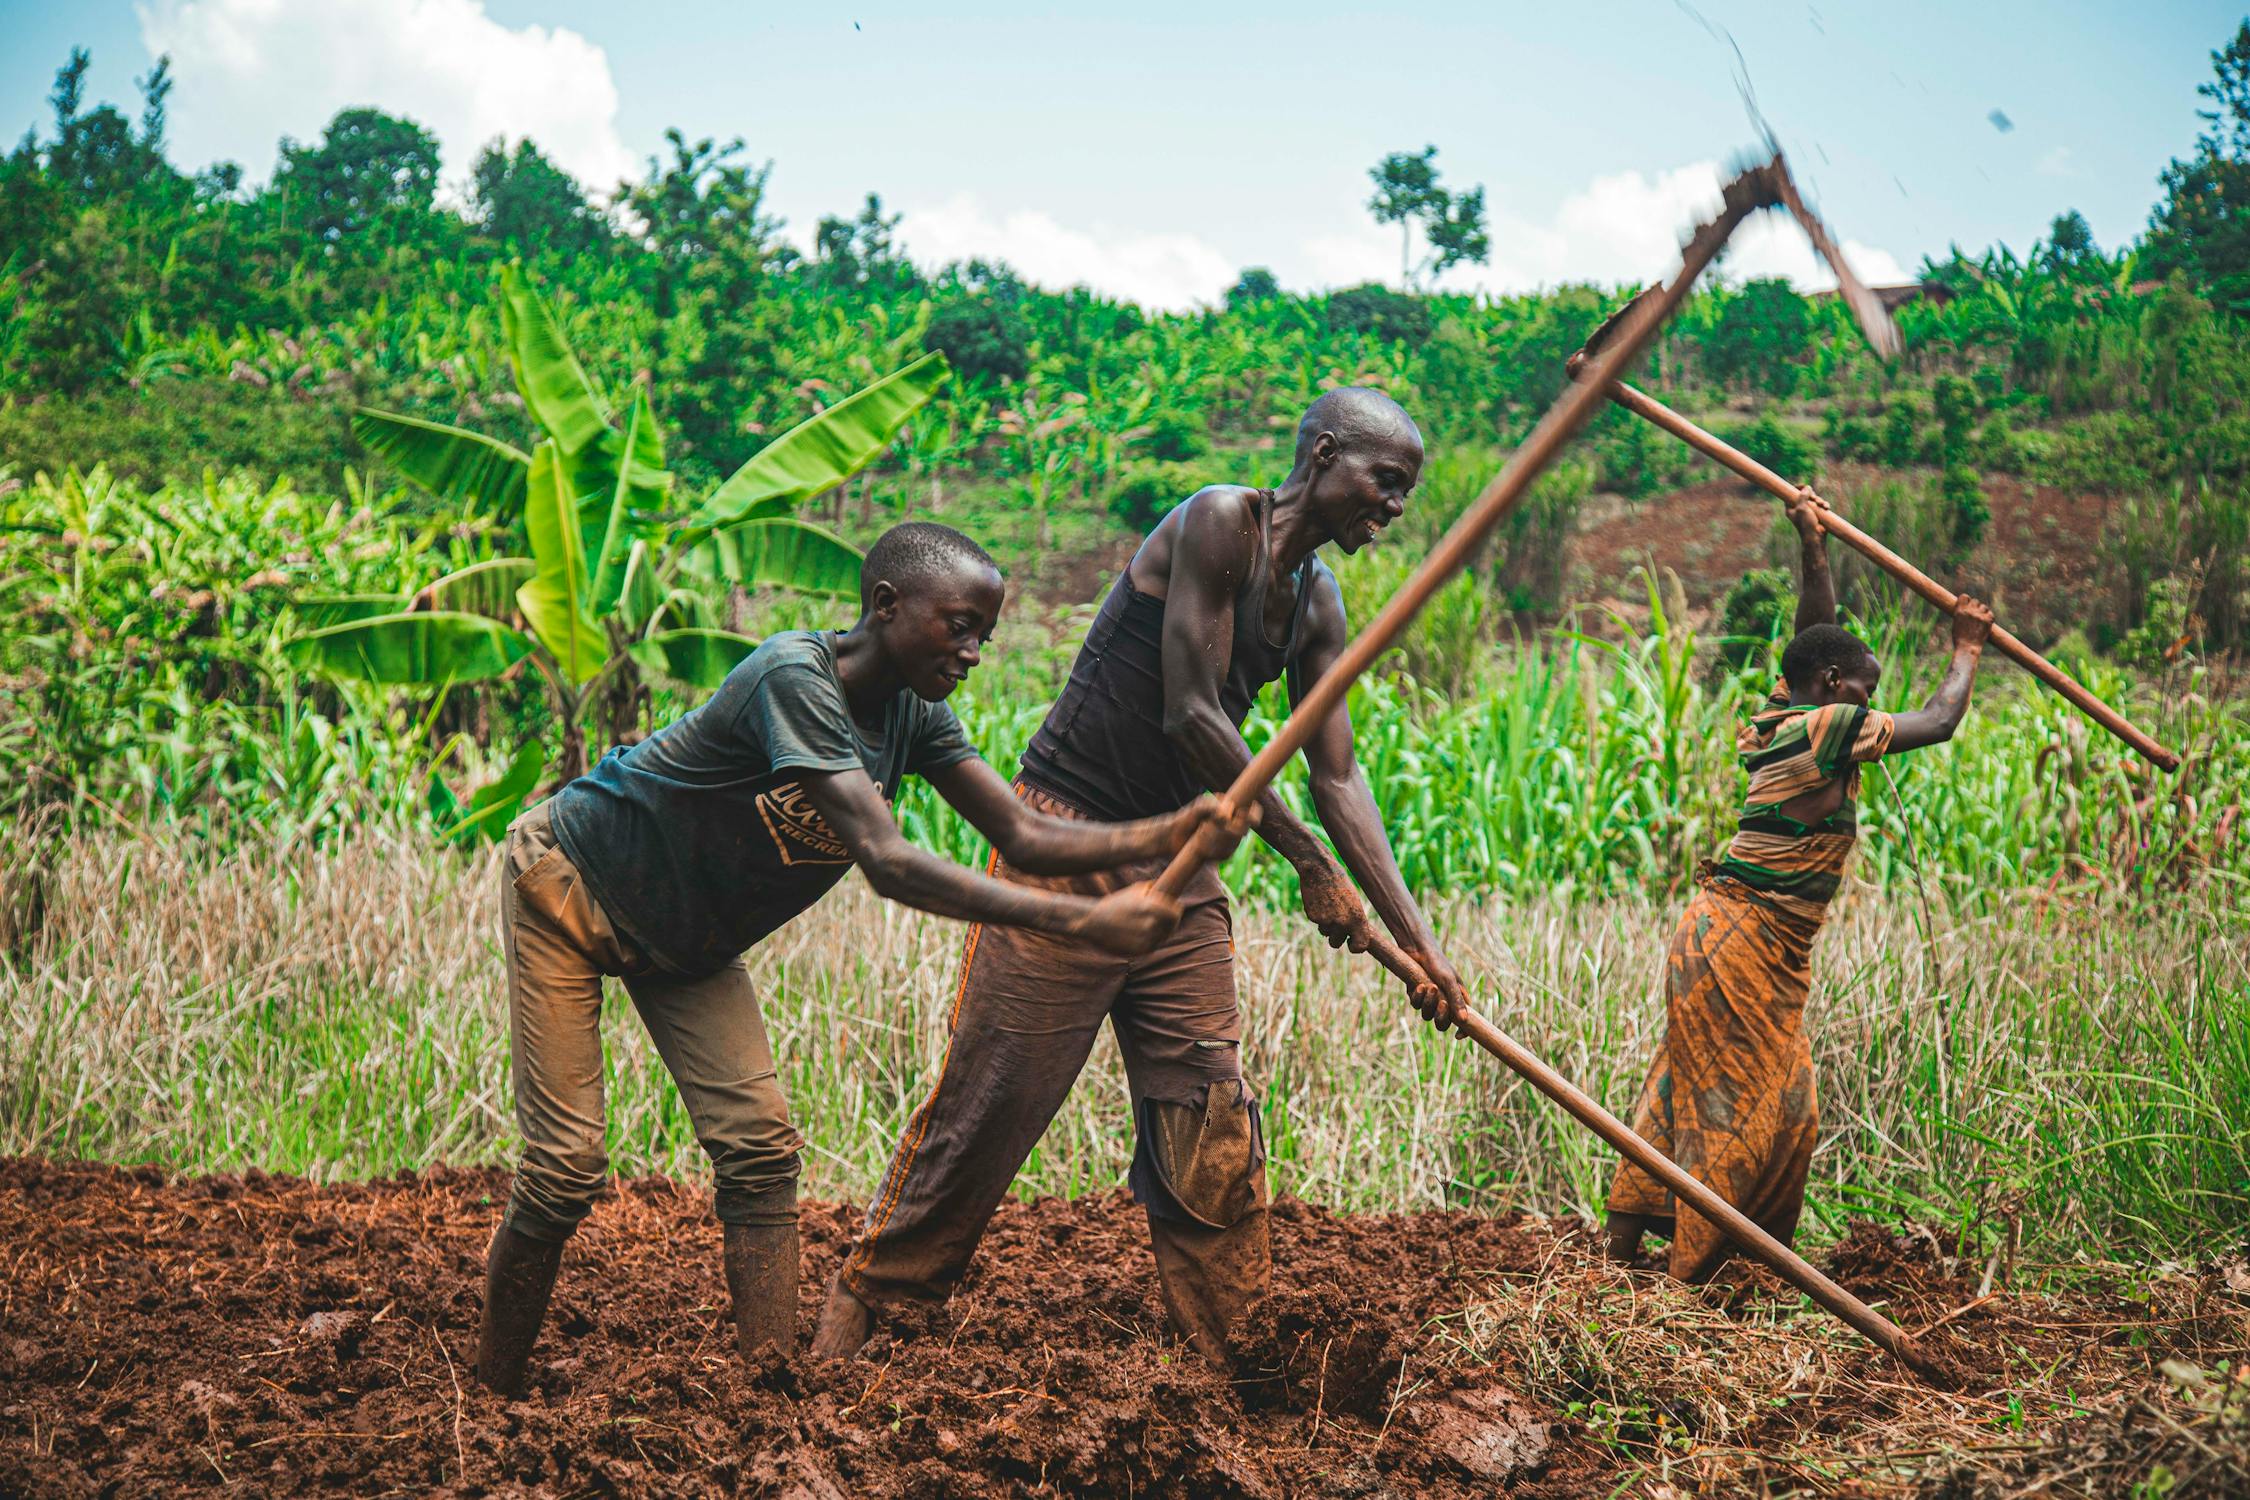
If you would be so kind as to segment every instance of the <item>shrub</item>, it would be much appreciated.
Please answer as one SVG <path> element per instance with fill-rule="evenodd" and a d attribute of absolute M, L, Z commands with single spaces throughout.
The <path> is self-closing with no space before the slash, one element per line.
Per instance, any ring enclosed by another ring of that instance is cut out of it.
<path fill-rule="evenodd" d="M 1897 397 L 1890 403 L 1885 412 L 1878 453 L 1882 462 L 1890 467 L 1905 467 L 1915 462 L 1919 414 L 1914 404 L 1905 397 Z"/>
<path fill-rule="evenodd" d="M 2193 650 L 2202 624 L 2193 612 L 2202 581 L 2199 577 L 2174 575 L 2151 580 L 2143 600 L 2142 620 L 2120 640 L 2116 654 L 2127 663 L 2159 670 L 2182 651 Z"/>
<path fill-rule="evenodd" d="M 1433 324 L 1425 300 L 1398 292 L 1376 283 L 1370 283 L 1331 293 L 1326 307 L 1331 332 L 1364 332 L 1380 339 L 1419 344 L 1428 338 Z"/>
<path fill-rule="evenodd" d="M 957 375 L 968 380 L 1022 380 L 1029 370 L 1028 331 L 1023 316 L 1013 303 L 988 294 L 973 294 L 942 302 L 933 312 L 925 339 L 926 346 L 944 353 Z"/>
<path fill-rule="evenodd" d="M 153 381 L 145 390 L 97 390 L 78 395 L 0 404 L 0 462 L 24 478 L 43 471 L 59 479 L 67 469 L 103 465 L 116 477 L 152 487 L 173 479 L 190 482 L 205 469 L 246 471 L 269 478 L 285 475 L 307 485 L 339 485 L 352 449 L 346 400 L 301 398 L 293 393 L 222 380 Z"/>
<path fill-rule="evenodd" d="M 2173 470 L 2173 456 L 2157 423 L 2144 414 L 2122 411 L 2100 412 L 2071 423 L 2056 434 L 2036 477 L 2060 487 L 2114 492 L 2152 489 Z"/>
<path fill-rule="evenodd" d="M 1977 461 L 1983 469 L 2004 473 L 2020 473 L 2024 466 L 2024 454 L 2020 443 L 2005 412 L 1994 414 L 1978 434 L 1974 447 Z"/>
<path fill-rule="evenodd" d="M 1753 422 L 1724 429 L 1720 435 L 1727 441 L 1789 482 L 1799 484 L 1807 482 L 1813 477 L 1817 464 L 1817 451 L 1814 442 L 1794 428 L 1778 420 L 1770 412 L 1761 415 Z"/>
<path fill-rule="evenodd" d="M 1207 457 L 1212 447 L 1204 421 L 1195 414 L 1176 408 L 1166 408 L 1152 415 L 1140 444 L 1141 455 L 1147 459 L 1168 463 L 1179 463 Z"/>
<path fill-rule="evenodd" d="M 1592 491 L 1592 467 L 1583 461 L 1560 463 L 1536 480 L 1522 503 L 1501 524 L 1500 533 L 1505 549 L 1495 572 L 1495 583 L 1516 611 L 1553 606 L 1560 599 L 1570 537 L 1574 533 L 1578 507 Z"/>
<path fill-rule="evenodd" d="M 1106 508 L 1119 523 L 1137 532 L 1148 532 L 1168 511 L 1208 482 L 1204 467 L 1197 463 L 1156 460 L 1127 464 L 1119 481 L 1110 489 Z"/>
<path fill-rule="evenodd" d="M 1722 606 L 1720 623 L 1722 656 L 1726 666 L 1738 670 L 1757 660 L 1768 644 L 1793 621 L 1797 601 L 1793 578 L 1782 569 L 1766 568 L 1749 571 L 1729 591 Z"/>
<path fill-rule="evenodd" d="M 1963 554 L 1981 539 L 1988 525 L 1991 514 L 1976 471 L 1965 464 L 1956 463 L 1947 467 L 1941 481 L 1941 493 L 1950 521 L 1950 535 L 1956 556 Z"/>

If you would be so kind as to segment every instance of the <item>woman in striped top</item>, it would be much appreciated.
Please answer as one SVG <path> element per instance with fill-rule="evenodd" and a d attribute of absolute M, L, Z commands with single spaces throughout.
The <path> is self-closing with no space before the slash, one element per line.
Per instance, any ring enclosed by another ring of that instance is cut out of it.
<path fill-rule="evenodd" d="M 1698 869 L 1699 888 L 1671 939 L 1667 970 L 1667 1029 L 1636 1109 L 1635 1130 L 1785 1243 L 1794 1235 L 1817 1131 L 1817 1106 L 1802 1012 L 1810 989 L 1810 951 L 1856 836 L 1855 801 L 1864 762 L 1949 740 L 1965 715 L 1977 664 L 1993 623 L 1989 609 L 1964 594 L 1954 610 L 1952 666 L 1923 709 L 1894 715 L 1870 708 L 1882 668 L 1865 644 L 1835 624 L 1835 597 L 1819 517 L 1823 504 L 1807 490 L 1789 508 L 1803 545 L 1796 635 L 1782 656 L 1784 679 L 1743 727 L 1736 743 L 1749 783 L 1736 834 L 1723 858 Z M 1683 1281 L 1706 1281 L 1726 1259 L 1729 1244 L 1715 1226 L 1691 1211 L 1681 1214 L 1668 1191 L 1632 1163 L 1620 1163 L 1608 1201 L 1609 1250 L 1621 1260 L 1634 1256 L 1646 1231 L 1670 1235 L 1669 1272 Z"/>

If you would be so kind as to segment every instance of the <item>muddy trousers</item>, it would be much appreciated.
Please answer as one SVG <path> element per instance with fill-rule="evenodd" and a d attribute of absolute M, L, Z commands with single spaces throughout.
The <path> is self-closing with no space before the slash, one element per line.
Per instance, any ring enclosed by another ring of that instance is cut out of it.
<path fill-rule="evenodd" d="M 569 1239 L 607 1183 L 601 1013 L 603 977 L 620 976 L 675 1083 L 715 1174 L 717 1218 L 732 1225 L 794 1225 L 801 1138 L 792 1127 L 754 989 L 741 960 L 711 976 L 683 981 L 657 972 L 615 928 L 557 842 L 544 805 L 523 816 L 510 830 L 504 871 L 503 932 L 507 960 L 515 1106 L 524 1149 L 505 1216 L 507 1226 L 534 1239 L 556 1242 Z"/>
<path fill-rule="evenodd" d="M 1176 1329 L 1210 1357 L 1223 1358 L 1226 1331 L 1240 1310 L 1270 1287 L 1268 1200 L 1257 1108 L 1241 1072 L 1230 913 L 1217 873 L 1207 869 L 1184 897 L 1185 916 L 1176 933 L 1154 953 L 1136 960 L 1117 959 L 1081 943 L 1017 928 L 972 928 L 952 1012 L 949 1044 L 936 1083 L 910 1122 L 840 1279 L 866 1304 L 946 1298 L 962 1278 L 992 1214 L 1078 1078 L 1105 1017 L 1111 1023 L 1127 1072 L 1138 1138 L 1129 1181 L 1145 1211 L 1166 1308 Z M 1083 877 L 1029 877 L 993 861 L 995 878 L 1084 895 L 1102 895 L 1159 873 L 1164 860 Z M 1037 811 L 1065 818 L 1080 814 L 1042 792 L 1018 786 L 1018 796 Z"/>

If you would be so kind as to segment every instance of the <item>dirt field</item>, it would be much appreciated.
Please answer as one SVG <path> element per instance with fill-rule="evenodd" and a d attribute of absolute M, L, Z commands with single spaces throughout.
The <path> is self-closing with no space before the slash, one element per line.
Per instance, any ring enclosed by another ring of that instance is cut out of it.
<path fill-rule="evenodd" d="M 715 1228 L 695 1191 L 663 1181 L 632 1182 L 599 1209 L 569 1255 L 526 1401 L 505 1404 L 469 1382 L 481 1256 L 505 1179 L 476 1170 L 325 1189 L 267 1177 L 168 1180 L 156 1170 L 0 1160 L 0 1495 L 354 1492 L 843 1496 L 1054 1495 L 1581 1495 L 1773 1492 L 2123 1494 L 2152 1474 L 2164 1495 L 2241 1494 L 2250 1483 L 2248 1276 L 2238 1261 L 2149 1281 L 2081 1281 L 2069 1295 L 1977 1290 L 1983 1267 L 1947 1262 L 1932 1238 L 1857 1232 L 1832 1257 L 1838 1276 L 1938 1342 L 1978 1371 L 1961 1393 L 1929 1393 L 1759 1280 L 1700 1296 L 1601 1266 L 1567 1228 L 1456 1215 L 1350 1219 L 1291 1202 L 1276 1211 L 1280 1289 L 1242 1335 L 1232 1382 L 1165 1344 L 1137 1209 L 1123 1197 L 1007 1206 L 964 1294 L 842 1364 L 787 1360 L 746 1372 L 730 1357 Z M 807 1207 L 804 1328 L 855 1218 L 845 1206 Z"/>

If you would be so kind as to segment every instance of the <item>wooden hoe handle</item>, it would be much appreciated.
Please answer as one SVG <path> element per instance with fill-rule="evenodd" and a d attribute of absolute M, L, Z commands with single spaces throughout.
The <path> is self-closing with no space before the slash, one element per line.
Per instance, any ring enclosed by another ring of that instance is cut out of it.
<path fill-rule="evenodd" d="M 1231 810 L 1256 801 L 1282 768 L 1343 703 L 1351 686 L 1399 638 L 1432 595 L 1465 567 L 1475 551 L 1603 402 L 1607 384 L 1621 376 L 1685 298 L 1696 277 L 1750 212 L 1780 204 L 1781 159 L 1743 173 L 1727 186 L 1720 216 L 1698 229 L 1683 249 L 1683 267 L 1668 286 L 1652 290 L 1621 316 L 1610 341 L 1593 362 L 1601 381 L 1567 388 L 1497 475 L 1482 491 L 1395 594 L 1299 700 L 1287 720 L 1241 772 L 1222 798 Z M 1154 884 L 1175 898 L 1207 860 L 1207 846 L 1198 838 L 1182 848 Z"/>
<path fill-rule="evenodd" d="M 1992 645 L 2160 769 L 2171 773 L 2179 768 L 2179 756 L 2147 734 L 2004 628 L 1994 625 L 1990 635 Z M 1651 397 L 1620 380 L 1609 379 L 1603 387 L 1611 400 L 1686 442 L 1691 447 L 1786 502 L 1811 492 L 1809 486 L 1800 488 Z M 1835 535 L 1949 616 L 1958 597 L 1830 508 L 1825 500 L 1812 496 L 1820 505 L 1818 520 L 1823 530 Z M 1582 378 L 1593 384 L 1595 374 L 1589 369 Z"/>
<path fill-rule="evenodd" d="M 1506 464 L 1384 607 L 1301 698 L 1288 718 L 1222 797 L 1229 810 L 1253 803 L 1330 714 L 1340 709 L 1352 684 L 1394 643 L 1433 594 L 1464 568 L 1477 548 L 1599 407 L 1737 226 L 1754 211 L 1782 204 L 1788 192 L 1786 168 L 1778 153 L 1770 163 L 1744 172 L 1726 186 L 1721 213 L 1683 246 L 1681 270 L 1665 288 L 1653 289 L 1618 316 L 1602 349 L 1588 362 L 1587 381 L 1568 387 Z M 1667 1158 L 1535 1056 L 1472 1011 L 1463 1013 L 1462 1026 L 1472 1038 L 1723 1229 L 1737 1244 L 1918 1373 L 1931 1378 L 1934 1372 L 1903 1331 L 1820 1273 Z M 1154 885 L 1177 897 L 1210 856 L 1200 836 L 1181 849 Z M 1428 978 L 1389 938 L 1378 935 L 1371 951 L 1413 989 L 1428 987 Z"/>
<path fill-rule="evenodd" d="M 1921 1376 L 1942 1382 L 1944 1378 L 1903 1330 L 1837 1284 L 1669 1158 L 1537 1056 L 1472 1009 L 1461 1012 L 1459 1029 L 1668 1189 L 1681 1201 L 1719 1226 L 1737 1246 L 1775 1270 L 1797 1288 Z M 1376 932 L 1368 951 L 1414 992 L 1432 987 L 1419 965 L 1384 933 Z"/>

